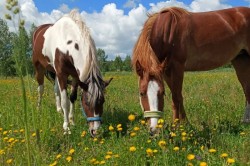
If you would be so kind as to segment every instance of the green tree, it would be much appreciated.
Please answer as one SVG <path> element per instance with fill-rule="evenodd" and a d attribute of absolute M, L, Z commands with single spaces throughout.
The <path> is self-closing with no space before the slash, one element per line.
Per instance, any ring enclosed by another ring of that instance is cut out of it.
<path fill-rule="evenodd" d="M 123 62 L 120 56 L 119 55 L 117 56 L 116 57 L 114 61 L 114 66 L 116 70 L 117 71 L 121 71 L 123 67 Z"/>
<path fill-rule="evenodd" d="M 127 55 L 123 62 L 123 70 L 128 71 L 132 71 L 131 62 L 131 57 L 128 55 Z"/>
<path fill-rule="evenodd" d="M 10 32 L 9 33 L 9 29 L 5 20 L 1 19 L 0 20 L 0 75 L 7 77 L 8 76 L 14 76 L 15 74 L 14 61 L 11 55 L 12 55 L 13 44 L 12 41 L 14 40 L 10 39 L 14 37 L 14 34 Z"/>
<path fill-rule="evenodd" d="M 108 71 L 109 69 L 108 68 L 107 61 L 108 55 L 106 55 L 104 50 L 99 48 L 97 50 L 97 58 L 100 68 L 101 71 L 104 72 Z"/>

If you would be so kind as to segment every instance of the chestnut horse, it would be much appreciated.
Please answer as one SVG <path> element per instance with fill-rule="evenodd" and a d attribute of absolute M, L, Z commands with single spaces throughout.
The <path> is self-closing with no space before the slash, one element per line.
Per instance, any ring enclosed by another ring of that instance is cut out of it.
<path fill-rule="evenodd" d="M 246 108 L 243 120 L 245 122 L 250 122 L 250 31 L 250 8 L 244 7 L 240 7 L 208 12 L 195 13 L 189 12 L 183 9 L 175 7 L 161 9 L 160 12 L 150 15 L 146 21 L 133 51 L 132 64 L 139 78 L 139 89 L 141 105 L 144 111 L 144 115 L 148 120 L 151 132 L 155 132 L 158 118 L 162 116 L 164 101 L 164 79 L 172 92 L 173 110 L 173 119 L 186 119 L 183 103 L 182 89 L 183 83 L 184 71 L 204 71 L 214 69 L 231 62 L 236 71 L 237 77 L 243 88 L 246 99 Z"/>
<path fill-rule="evenodd" d="M 54 75 L 55 82 L 55 89 L 57 111 L 60 112 L 63 110 L 64 119 L 63 128 L 65 134 L 70 132 L 69 123 L 74 124 L 73 117 L 74 103 L 77 95 L 77 87 L 80 86 L 83 91 L 82 104 L 88 118 L 90 134 L 94 136 L 101 123 L 101 116 L 103 112 L 104 94 L 105 87 L 109 84 L 111 80 L 105 82 L 102 78 L 101 73 L 97 64 L 95 43 L 94 42 L 90 35 L 89 29 L 82 20 L 80 15 L 76 10 L 72 10 L 69 14 L 64 16 L 54 24 L 45 24 L 38 27 L 33 35 L 33 54 L 32 59 L 36 74 L 35 76 L 39 85 L 38 90 L 39 97 L 38 100 L 38 107 L 40 105 L 44 89 L 44 76 L 46 71 L 56 74 Z M 69 100 L 67 96 L 67 85 L 69 76 L 72 76 L 71 89 L 71 95 Z M 70 106 L 70 112 L 68 111 Z"/>

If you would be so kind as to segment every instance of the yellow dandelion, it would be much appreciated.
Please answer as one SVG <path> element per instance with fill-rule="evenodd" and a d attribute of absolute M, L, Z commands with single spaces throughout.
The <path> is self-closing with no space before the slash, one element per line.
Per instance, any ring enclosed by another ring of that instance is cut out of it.
<path fill-rule="evenodd" d="M 148 156 L 153 156 L 153 150 L 149 148 L 148 149 L 147 147 L 146 152 Z"/>
<path fill-rule="evenodd" d="M 113 156 L 109 155 L 106 155 L 105 158 L 107 160 L 111 158 Z"/>
<path fill-rule="evenodd" d="M 155 127 L 158 128 L 163 128 L 163 125 L 161 124 L 159 124 Z"/>
<path fill-rule="evenodd" d="M 0 128 L 0 133 L 3 129 L 4 128 Z"/>
<path fill-rule="evenodd" d="M 3 140 L 6 141 L 10 138 L 7 137 L 4 137 Z"/>
<path fill-rule="evenodd" d="M 130 135 L 132 137 L 136 136 L 136 133 L 135 132 L 131 132 Z"/>
<path fill-rule="evenodd" d="M 122 126 L 122 124 L 119 124 L 118 123 L 117 128 L 121 128 Z"/>
<path fill-rule="evenodd" d="M 187 166 L 193 166 L 193 164 L 192 163 L 188 163 Z"/>
<path fill-rule="evenodd" d="M 107 163 L 103 160 L 99 162 L 101 163 L 99 164 L 103 164 Z"/>
<path fill-rule="evenodd" d="M 158 151 L 159 150 L 155 149 L 154 148 L 153 153 L 157 153 Z"/>
<path fill-rule="evenodd" d="M 112 155 L 116 158 L 120 157 L 119 156 L 119 154 Z"/>
<path fill-rule="evenodd" d="M 109 131 L 114 131 L 114 128 L 111 124 L 109 127 Z"/>
<path fill-rule="evenodd" d="M 73 148 L 69 150 L 69 154 L 72 155 L 75 151 Z"/>
<path fill-rule="evenodd" d="M 56 156 L 56 159 L 60 159 L 62 156 L 63 155 L 59 154 Z"/>
<path fill-rule="evenodd" d="M 82 131 L 81 136 L 82 137 L 86 137 L 84 136 L 88 133 L 86 131 Z"/>
<path fill-rule="evenodd" d="M 186 136 L 188 134 L 186 132 L 182 132 L 181 134 L 182 136 Z"/>
<path fill-rule="evenodd" d="M 22 138 L 21 143 L 25 143 L 25 139 L 23 139 Z"/>
<path fill-rule="evenodd" d="M 100 144 L 104 144 L 104 140 L 103 138 L 100 142 Z"/>
<path fill-rule="evenodd" d="M 100 164 L 100 161 L 96 160 L 94 163 L 94 165 L 96 165 Z"/>
<path fill-rule="evenodd" d="M 117 128 L 117 131 L 122 131 L 124 129 L 120 127 L 121 128 Z"/>
<path fill-rule="evenodd" d="M 136 147 L 135 146 L 131 146 L 129 149 L 130 152 L 135 152 L 136 151 Z"/>
<path fill-rule="evenodd" d="M 56 166 L 57 165 L 57 161 L 54 161 L 53 163 L 48 166 Z"/>
<path fill-rule="evenodd" d="M 176 137 L 176 134 L 174 132 L 170 132 L 171 137 Z"/>
<path fill-rule="evenodd" d="M 158 121 L 158 124 L 164 124 L 164 121 L 161 117 Z"/>
<path fill-rule="evenodd" d="M 94 158 L 93 157 L 90 161 L 90 163 L 92 163 L 96 162 L 96 159 Z"/>
<path fill-rule="evenodd" d="M 3 135 L 5 135 L 9 132 L 7 131 L 5 131 L 4 130 Z"/>
<path fill-rule="evenodd" d="M 141 120 L 140 122 L 142 125 L 146 124 L 146 121 L 145 120 Z"/>
<path fill-rule="evenodd" d="M 235 159 L 232 158 L 228 158 L 227 161 L 228 165 L 229 164 L 235 163 Z"/>
<path fill-rule="evenodd" d="M 93 138 L 93 140 L 95 143 L 98 139 L 97 138 Z"/>
<path fill-rule="evenodd" d="M 15 139 L 13 138 L 11 138 L 7 141 L 10 143 L 14 142 Z"/>
<path fill-rule="evenodd" d="M 187 157 L 188 160 L 192 160 L 195 159 L 195 155 L 193 154 L 188 154 Z"/>
<path fill-rule="evenodd" d="M 174 121 L 174 123 L 177 123 L 179 120 L 177 117 Z"/>
<path fill-rule="evenodd" d="M 205 162 L 200 162 L 200 164 L 198 165 L 203 166 L 207 166 L 207 163 Z"/>
<path fill-rule="evenodd" d="M 135 115 L 131 114 L 128 116 L 128 120 L 132 122 L 133 121 L 135 120 Z"/>
<path fill-rule="evenodd" d="M 147 143 L 151 143 L 153 141 L 151 140 L 147 140 Z"/>
<path fill-rule="evenodd" d="M 200 148 L 203 152 L 205 147 L 204 148 L 203 144 Z"/>
<path fill-rule="evenodd" d="M 216 151 L 216 149 L 209 149 L 210 154 L 211 153 L 215 153 Z"/>
<path fill-rule="evenodd" d="M 71 162 L 72 161 L 72 157 L 70 156 L 69 156 L 65 159 L 69 162 Z"/>
<path fill-rule="evenodd" d="M 174 147 L 173 150 L 175 151 L 179 151 L 179 147 Z"/>
<path fill-rule="evenodd" d="M 112 151 L 109 151 L 105 154 L 110 155 L 114 154 L 113 153 Z"/>
<path fill-rule="evenodd" d="M 240 135 L 243 136 L 247 134 L 245 132 L 241 132 Z"/>
<path fill-rule="evenodd" d="M 187 140 L 187 137 L 183 137 L 181 138 L 183 142 Z"/>
<path fill-rule="evenodd" d="M 0 149 L 0 155 L 5 154 L 5 151 L 2 149 Z"/>
<path fill-rule="evenodd" d="M 6 161 L 7 164 L 11 164 L 13 161 L 13 159 L 9 159 Z"/>
<path fill-rule="evenodd" d="M 134 129 L 132 130 L 137 131 L 141 129 L 138 127 L 134 127 Z"/>
<path fill-rule="evenodd" d="M 223 153 L 219 156 L 222 158 L 224 158 L 228 157 L 228 154 L 227 153 Z"/>
<path fill-rule="evenodd" d="M 161 141 L 158 142 L 158 145 L 161 147 L 165 147 L 166 145 L 166 141 L 161 140 Z"/>
<path fill-rule="evenodd" d="M 32 137 L 35 137 L 36 135 L 35 131 L 33 134 L 32 132 Z"/>

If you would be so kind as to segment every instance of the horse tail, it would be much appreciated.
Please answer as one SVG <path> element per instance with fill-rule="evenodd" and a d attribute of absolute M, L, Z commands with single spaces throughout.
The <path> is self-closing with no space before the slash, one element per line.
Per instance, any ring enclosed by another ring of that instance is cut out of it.
<path fill-rule="evenodd" d="M 156 13 L 152 15 L 149 15 L 149 17 L 146 21 L 141 32 L 137 41 L 135 45 L 133 50 L 132 61 L 132 65 L 135 70 L 137 70 L 136 67 L 138 62 L 144 71 L 147 71 L 151 73 L 151 74 L 156 73 L 157 73 L 157 70 L 159 62 L 154 51 L 153 50 L 150 44 L 150 37 L 153 26 L 155 21 L 158 16 L 159 13 Z"/>

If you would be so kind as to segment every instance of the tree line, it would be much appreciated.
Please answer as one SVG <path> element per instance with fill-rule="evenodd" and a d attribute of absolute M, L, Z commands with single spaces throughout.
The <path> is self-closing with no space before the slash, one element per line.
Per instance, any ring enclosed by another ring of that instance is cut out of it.
<path fill-rule="evenodd" d="M 33 33 L 36 28 L 37 27 L 33 24 L 29 32 L 23 27 L 19 28 L 17 32 L 12 32 L 10 31 L 6 21 L 0 18 L 0 77 L 12 77 L 17 76 L 16 68 L 17 66 L 15 61 L 15 57 L 17 53 L 15 48 L 18 47 L 18 42 L 22 41 L 23 50 L 22 55 L 23 53 L 22 59 L 19 59 L 21 65 L 17 65 L 22 67 L 23 75 L 29 74 L 32 75 L 34 74 L 34 68 L 32 62 L 32 39 Z M 131 71 L 131 58 L 128 54 L 123 60 L 119 55 L 113 60 L 109 60 L 108 57 L 103 49 L 97 48 L 97 58 L 101 72 L 116 71 Z M 22 38 L 22 40 L 19 39 Z"/>

